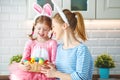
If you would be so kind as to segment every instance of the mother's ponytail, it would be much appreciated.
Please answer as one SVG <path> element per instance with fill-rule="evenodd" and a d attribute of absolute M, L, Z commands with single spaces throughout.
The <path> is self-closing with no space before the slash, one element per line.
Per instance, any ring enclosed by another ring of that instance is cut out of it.
<path fill-rule="evenodd" d="M 88 40 L 87 39 L 86 35 L 84 22 L 83 17 L 79 12 L 74 12 L 75 16 L 76 14 L 77 21 L 77 25 L 75 29 L 75 34 L 78 38 L 79 37 L 84 41 Z"/>

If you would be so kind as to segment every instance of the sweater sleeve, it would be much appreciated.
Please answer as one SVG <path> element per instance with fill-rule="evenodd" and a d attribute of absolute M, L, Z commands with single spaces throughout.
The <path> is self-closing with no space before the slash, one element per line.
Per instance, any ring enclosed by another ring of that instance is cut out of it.
<path fill-rule="evenodd" d="M 51 61 L 54 65 L 55 63 L 56 55 L 57 47 L 57 43 L 54 39 L 51 43 Z"/>
<path fill-rule="evenodd" d="M 72 80 L 92 80 L 92 75 L 93 67 L 93 63 L 91 55 L 89 52 L 88 48 L 85 46 L 83 46 L 79 48 L 77 52 L 77 60 L 76 67 L 76 71 L 75 71 L 71 74 Z"/>
<path fill-rule="evenodd" d="M 25 44 L 24 51 L 23 50 L 22 60 L 20 61 L 22 61 L 27 58 L 30 58 L 31 54 L 31 46 L 32 40 L 28 40 Z"/>

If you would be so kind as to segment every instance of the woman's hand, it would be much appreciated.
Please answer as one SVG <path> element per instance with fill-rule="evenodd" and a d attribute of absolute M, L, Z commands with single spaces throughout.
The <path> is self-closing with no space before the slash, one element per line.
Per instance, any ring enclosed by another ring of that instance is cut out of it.
<path fill-rule="evenodd" d="M 46 66 L 42 66 L 41 69 L 41 73 L 43 73 L 49 78 L 55 78 L 55 74 L 57 70 L 56 69 L 54 64 L 50 63 L 48 63 L 46 68 Z"/>
<path fill-rule="evenodd" d="M 60 78 L 60 80 L 72 80 L 70 74 L 62 73 L 63 72 L 57 71 L 57 69 L 55 68 L 55 65 L 51 64 L 51 63 L 48 63 L 48 65 L 47 66 L 49 66 L 46 68 L 43 66 L 43 67 L 41 67 L 41 73 L 44 73 L 46 75 L 46 77 L 48 77 L 48 78 Z M 48 68 L 48 67 L 50 67 Z"/>

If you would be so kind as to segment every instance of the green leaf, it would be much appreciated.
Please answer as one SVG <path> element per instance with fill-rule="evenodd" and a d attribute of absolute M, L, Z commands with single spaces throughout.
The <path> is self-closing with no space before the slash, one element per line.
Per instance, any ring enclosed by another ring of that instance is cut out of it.
<path fill-rule="evenodd" d="M 94 63 L 95 63 L 95 67 L 102 68 L 114 68 L 115 67 L 115 63 L 112 58 L 111 56 L 106 53 L 99 55 L 96 59 Z"/>
<path fill-rule="evenodd" d="M 12 64 L 12 62 L 20 62 L 22 58 L 22 54 L 18 54 L 13 56 L 10 58 L 10 64 Z"/>

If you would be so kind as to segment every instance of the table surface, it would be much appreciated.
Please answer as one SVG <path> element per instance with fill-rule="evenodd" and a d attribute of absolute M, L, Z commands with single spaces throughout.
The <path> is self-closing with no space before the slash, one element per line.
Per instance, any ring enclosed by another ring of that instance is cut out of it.
<path fill-rule="evenodd" d="M 107 79 L 100 79 L 100 78 L 97 80 L 120 80 L 120 79 L 111 78 Z"/>

